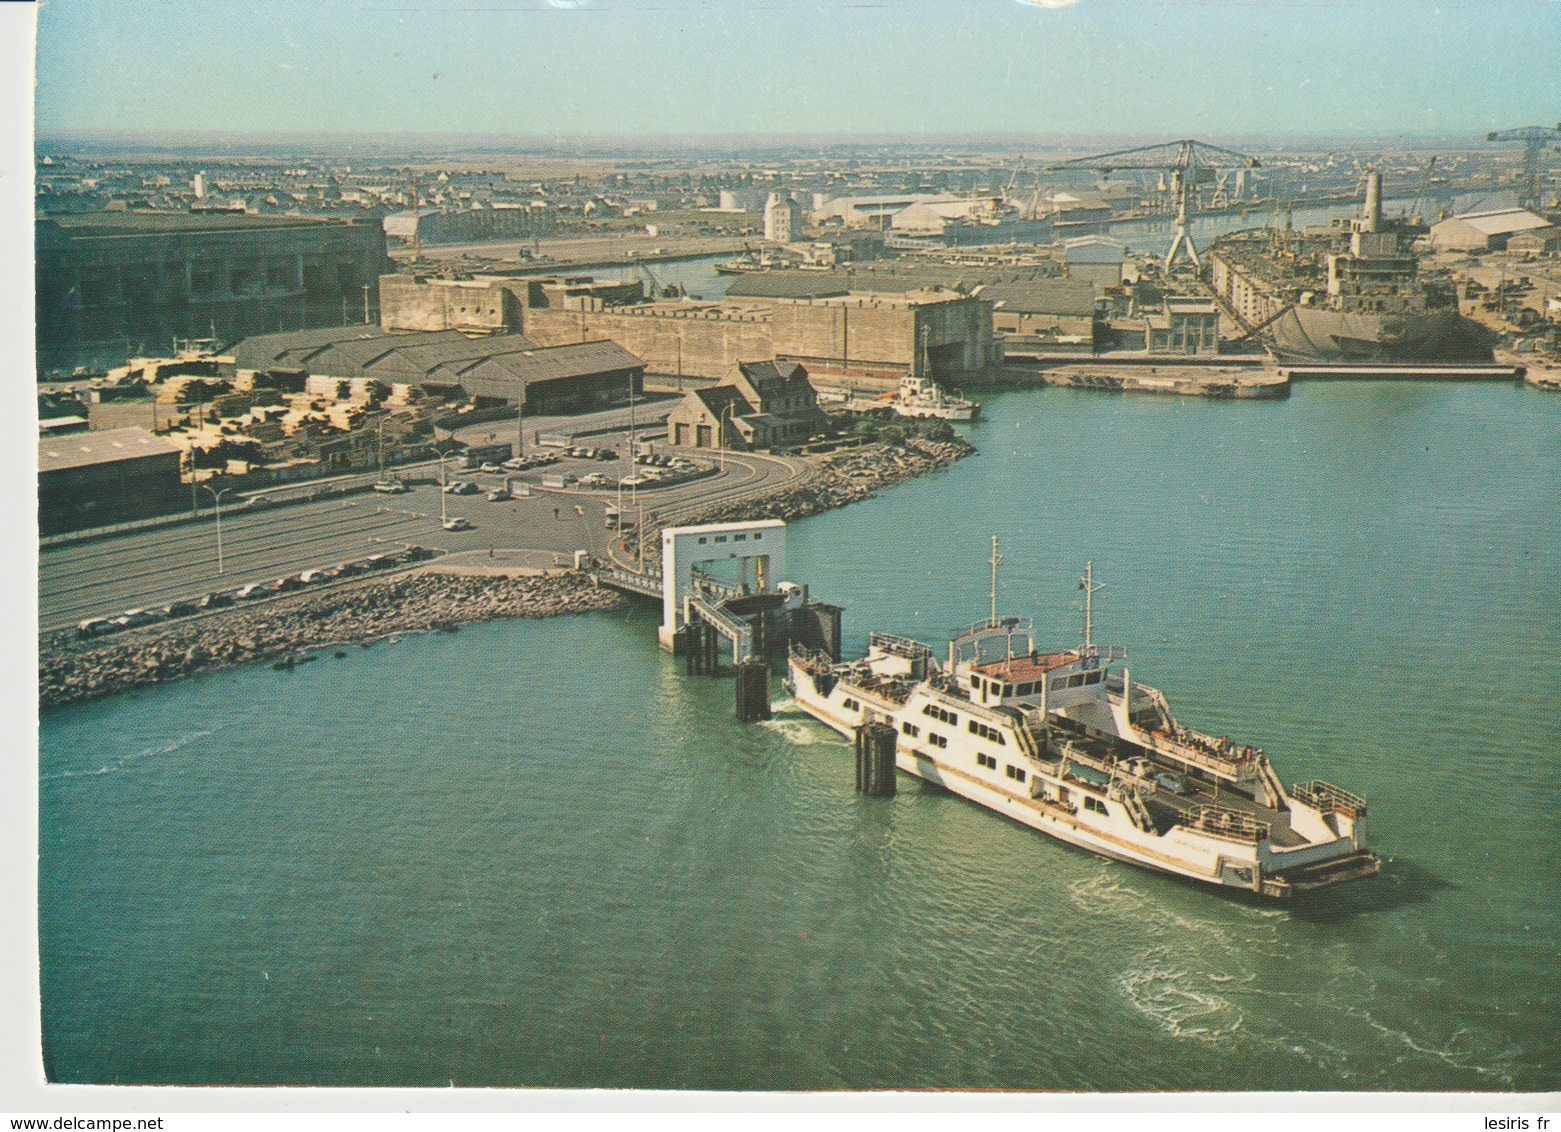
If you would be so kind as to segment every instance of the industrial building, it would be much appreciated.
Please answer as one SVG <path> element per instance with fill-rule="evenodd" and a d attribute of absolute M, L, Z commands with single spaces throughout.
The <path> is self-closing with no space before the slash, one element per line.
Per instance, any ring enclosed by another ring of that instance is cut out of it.
<path fill-rule="evenodd" d="M 918 289 L 895 294 L 848 292 L 806 297 L 741 297 L 712 302 L 660 302 L 597 310 L 530 308 L 526 311 L 525 337 L 543 346 L 610 338 L 644 361 L 649 372 L 665 375 L 722 378 L 738 363 L 758 359 L 801 361 L 814 374 L 879 376 L 896 379 L 914 370 L 944 381 L 972 377 L 1001 359 L 994 350 L 990 301 L 944 289 Z"/>
<path fill-rule="evenodd" d="M 1063 259 L 1066 279 L 1092 284 L 1098 294 L 1105 289 L 1122 285 L 1127 250 L 1123 244 L 1106 236 L 1095 234 L 1068 239 L 1064 242 Z"/>
<path fill-rule="evenodd" d="M 598 281 L 588 276 L 572 277 L 519 278 L 490 276 L 459 280 L 417 275 L 387 274 L 379 279 L 380 327 L 387 332 L 458 330 L 468 334 L 519 333 L 524 329 L 524 310 L 529 307 L 558 310 L 595 310 L 644 301 L 645 294 L 642 282 Z"/>
<path fill-rule="evenodd" d="M 759 272 L 739 278 L 728 288 L 727 298 L 761 298 L 818 299 L 854 293 L 902 294 L 916 289 L 946 287 L 987 300 L 992 309 L 993 329 L 1008 353 L 1030 353 L 1040 349 L 1069 348 L 1092 349 L 1096 341 L 1095 289 L 1092 283 L 1060 279 L 1046 269 L 933 264 L 913 265 L 892 261 L 829 271 L 804 270 Z"/>
<path fill-rule="evenodd" d="M 739 362 L 721 384 L 687 392 L 667 418 L 668 437 L 673 446 L 753 450 L 798 445 L 826 424 L 825 414 L 818 408 L 817 395 L 803 366 L 793 362 Z"/>
<path fill-rule="evenodd" d="M 1549 221 L 1539 215 L 1522 208 L 1510 208 L 1481 212 L 1467 213 L 1451 217 L 1432 226 L 1430 232 L 1432 247 L 1437 250 L 1485 252 L 1505 250 L 1511 237 L 1519 233 L 1532 231 L 1549 227 Z"/>
<path fill-rule="evenodd" d="M 525 413 L 572 412 L 616 403 L 643 389 L 644 362 L 611 341 L 573 342 L 545 348 L 518 334 L 470 338 L 453 330 L 395 335 L 358 328 L 339 329 L 258 336 L 237 343 L 231 350 L 236 372 L 289 373 L 346 380 L 366 379 L 494 404 L 524 399 Z"/>
<path fill-rule="evenodd" d="M 502 334 L 518 330 L 522 324 L 520 309 L 525 299 L 517 291 L 516 281 L 503 280 L 435 278 L 387 273 L 378 280 L 380 327 L 387 331 L 431 331 L 456 330 L 471 334 Z"/>
<path fill-rule="evenodd" d="M 1219 314 L 1214 300 L 1182 296 L 1166 296 L 1163 311 L 1147 313 L 1144 317 L 1146 326 L 1146 349 L 1149 354 L 1212 356 L 1219 351 Z"/>
<path fill-rule="evenodd" d="M 39 530 L 44 536 L 87 528 L 105 526 L 167 513 L 184 505 L 188 497 L 181 478 L 181 449 L 143 429 L 131 427 L 96 432 L 40 437 L 38 455 Z"/>
<path fill-rule="evenodd" d="M 785 244 L 801 242 L 802 236 L 802 207 L 789 197 L 776 193 L 770 193 L 763 210 L 764 236 L 766 241 Z"/>
<path fill-rule="evenodd" d="M 103 211 L 38 218 L 35 225 L 39 370 L 43 372 L 116 363 L 131 355 L 165 353 L 175 338 L 232 338 L 274 330 L 367 321 L 378 276 L 390 267 L 379 221 L 215 214 Z"/>

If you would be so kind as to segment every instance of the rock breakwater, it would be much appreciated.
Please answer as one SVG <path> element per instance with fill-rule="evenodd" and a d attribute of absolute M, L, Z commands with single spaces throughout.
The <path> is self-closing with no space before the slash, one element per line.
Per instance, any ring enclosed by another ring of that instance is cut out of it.
<path fill-rule="evenodd" d="M 417 573 L 314 594 L 302 595 L 115 638 L 112 642 L 78 640 L 65 632 L 40 641 L 40 705 L 43 709 L 129 690 L 188 675 L 257 662 L 290 660 L 302 653 L 401 634 L 453 629 L 459 625 L 509 617 L 547 617 L 617 608 L 626 599 L 614 592 L 597 587 L 591 577 L 574 574 L 516 578 Z"/>
<path fill-rule="evenodd" d="M 795 520 L 870 498 L 888 486 L 937 470 L 975 452 L 975 447 L 957 437 L 950 440 L 907 439 L 902 445 L 875 444 L 821 460 L 817 475 L 806 483 L 750 499 L 715 506 L 701 511 L 695 517 L 678 518 L 678 525 L 770 519 Z"/>

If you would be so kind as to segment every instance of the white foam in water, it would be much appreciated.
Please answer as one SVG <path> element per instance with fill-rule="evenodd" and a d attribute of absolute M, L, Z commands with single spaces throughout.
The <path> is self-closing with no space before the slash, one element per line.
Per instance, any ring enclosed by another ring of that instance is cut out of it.
<path fill-rule="evenodd" d="M 194 741 L 214 734 L 219 728 L 194 731 L 173 738 L 164 743 L 122 756 L 111 763 L 92 770 L 64 771 L 39 775 L 39 781 L 91 777 L 115 773 L 146 758 L 174 753 Z"/>
<path fill-rule="evenodd" d="M 1162 964 L 1168 957 L 1169 948 L 1155 948 L 1141 954 L 1132 967 L 1120 976 L 1118 985 L 1131 1005 L 1173 1036 L 1212 1042 L 1240 1030 L 1244 1020 L 1242 1012 L 1225 999 L 1196 989 L 1188 969 Z"/>

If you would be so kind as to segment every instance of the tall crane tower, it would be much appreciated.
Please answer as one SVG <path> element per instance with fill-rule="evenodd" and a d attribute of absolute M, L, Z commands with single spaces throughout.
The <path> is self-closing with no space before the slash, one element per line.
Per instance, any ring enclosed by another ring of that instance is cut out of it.
<path fill-rule="evenodd" d="M 1259 159 L 1192 139 L 1177 141 L 1078 158 L 1052 165 L 1048 169 L 1087 168 L 1106 174 L 1117 170 L 1134 169 L 1171 171 L 1170 189 L 1176 204 L 1175 236 L 1165 261 L 1167 272 L 1183 254 L 1196 269 L 1201 266 L 1196 249 L 1188 231 L 1198 183 L 1214 183 L 1217 168 L 1259 168 Z"/>
<path fill-rule="evenodd" d="M 1544 204 L 1540 199 L 1540 155 L 1548 144 L 1561 140 L 1561 122 L 1556 127 L 1532 126 L 1490 132 L 1487 136 L 1487 142 L 1505 142 L 1520 141 L 1524 143 L 1523 168 L 1520 183 L 1520 206 L 1536 210 Z"/>

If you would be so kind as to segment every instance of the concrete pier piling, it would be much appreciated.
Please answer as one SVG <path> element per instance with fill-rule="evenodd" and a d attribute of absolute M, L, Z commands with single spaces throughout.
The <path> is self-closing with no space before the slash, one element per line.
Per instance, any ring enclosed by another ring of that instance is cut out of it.
<path fill-rule="evenodd" d="M 897 733 L 891 724 L 880 722 L 868 722 L 857 728 L 855 734 L 857 790 L 864 795 L 880 797 L 893 797 L 896 791 L 896 759 Z"/>
<path fill-rule="evenodd" d="M 735 686 L 736 716 L 740 722 L 748 723 L 771 719 L 772 715 L 770 697 L 770 666 L 768 662 L 760 659 L 752 659 L 737 665 Z"/>

